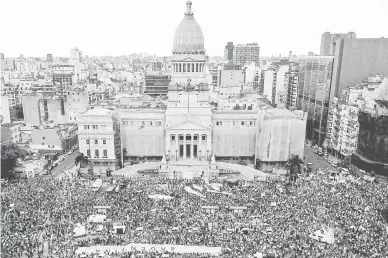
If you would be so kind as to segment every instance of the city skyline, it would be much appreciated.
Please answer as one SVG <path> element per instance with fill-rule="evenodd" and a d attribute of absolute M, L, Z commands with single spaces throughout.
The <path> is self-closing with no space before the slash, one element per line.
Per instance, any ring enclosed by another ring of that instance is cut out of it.
<path fill-rule="evenodd" d="M 22 54 L 26 56 L 45 57 L 48 52 L 55 56 L 68 57 L 72 48 L 77 47 L 87 56 L 110 56 L 128 55 L 134 53 L 147 53 L 162 56 L 171 56 L 172 40 L 177 25 L 182 19 L 185 8 L 185 0 L 161 1 L 144 1 L 135 3 L 126 3 L 122 1 L 110 1 L 109 6 L 95 1 L 86 1 L 78 2 L 71 0 L 61 7 L 61 13 L 67 15 L 62 19 L 56 10 L 57 6 L 48 1 L 40 0 L 35 2 L 21 1 L 14 1 L 3 4 L 6 10 L 13 10 L 20 6 L 25 6 L 19 12 L 21 20 L 14 19 L 11 12 L 4 12 L 0 20 L 4 24 L 10 24 L 3 27 L 3 34 L 12 40 L 0 42 L 0 50 L 7 57 L 16 57 Z M 338 33 L 356 32 L 358 38 L 376 38 L 388 36 L 388 31 L 384 26 L 384 11 L 388 9 L 388 3 L 381 0 L 370 0 L 367 7 L 360 1 L 356 2 L 328 0 L 316 5 L 320 9 L 307 11 L 310 4 L 307 0 L 267 2 L 246 0 L 234 5 L 219 1 L 207 2 L 203 0 L 193 0 L 193 9 L 195 17 L 203 31 L 205 39 L 205 48 L 209 56 L 223 56 L 223 51 L 227 42 L 231 40 L 234 44 L 256 42 L 260 45 L 260 56 L 282 55 L 287 56 L 289 50 L 298 55 L 303 55 L 311 51 L 319 54 L 321 35 L 326 31 Z M 40 34 L 38 29 L 26 30 L 25 26 L 29 20 L 44 31 Z M 351 13 L 345 10 L 351 6 Z M 264 10 L 275 10 L 270 13 Z M 296 23 L 290 27 L 290 22 Z M 317 22 L 310 22 L 313 18 Z"/>

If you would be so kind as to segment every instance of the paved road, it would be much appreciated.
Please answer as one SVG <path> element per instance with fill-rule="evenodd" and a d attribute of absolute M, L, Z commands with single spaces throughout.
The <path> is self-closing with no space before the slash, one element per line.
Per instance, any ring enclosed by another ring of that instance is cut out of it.
<path fill-rule="evenodd" d="M 314 153 L 312 148 L 306 145 L 305 146 L 305 159 L 306 163 L 313 163 L 313 172 L 317 171 L 316 170 L 316 165 L 321 169 L 325 171 L 335 170 L 333 166 L 327 161 L 321 157 Z"/>
<path fill-rule="evenodd" d="M 74 165 L 74 162 L 76 157 L 79 153 L 79 151 L 77 149 L 76 151 L 69 155 L 61 162 L 55 167 L 53 168 L 52 173 L 53 176 L 58 176 L 64 171 L 68 169 Z"/>

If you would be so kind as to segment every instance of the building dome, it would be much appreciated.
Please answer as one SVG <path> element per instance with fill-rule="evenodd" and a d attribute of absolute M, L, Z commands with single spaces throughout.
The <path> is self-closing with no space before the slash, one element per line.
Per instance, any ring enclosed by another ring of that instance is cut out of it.
<path fill-rule="evenodd" d="M 183 19 L 177 28 L 175 34 L 174 39 L 173 54 L 178 53 L 205 53 L 204 44 L 204 39 L 202 31 L 199 25 L 194 18 L 194 14 L 191 9 L 192 2 L 187 0 L 186 4 L 187 8 Z"/>

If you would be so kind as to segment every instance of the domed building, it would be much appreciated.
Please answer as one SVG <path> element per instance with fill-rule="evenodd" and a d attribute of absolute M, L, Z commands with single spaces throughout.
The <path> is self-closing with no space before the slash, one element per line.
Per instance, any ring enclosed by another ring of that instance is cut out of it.
<path fill-rule="evenodd" d="M 253 104 L 259 101 L 255 99 L 226 99 L 215 109 L 209 105 L 209 97 L 210 93 L 206 78 L 206 68 L 207 58 L 202 30 L 194 17 L 191 1 L 187 1 L 183 19 L 177 27 L 174 38 L 171 58 L 173 66 L 168 93 L 167 109 L 151 108 L 134 109 L 128 108 L 119 110 L 119 119 L 122 149 L 128 161 L 141 161 L 162 160 L 162 164 L 155 166 L 169 175 L 182 172 L 179 177 L 204 175 L 212 177 L 217 175 L 216 161 L 242 161 L 259 164 L 267 170 L 272 170 L 271 164 L 282 164 L 287 161 L 290 153 L 303 157 L 304 135 L 305 122 L 298 116 L 285 109 L 271 111 L 273 108 L 263 109 L 264 115 L 259 115 L 257 108 L 253 108 Z M 227 163 L 217 163 L 217 167 L 226 170 L 235 170 Z M 250 104 L 250 108 L 244 108 Z M 145 166 L 153 166 L 152 163 Z"/>
<path fill-rule="evenodd" d="M 189 80 L 192 86 L 206 84 L 206 64 L 207 58 L 204 46 L 204 39 L 202 31 L 199 25 L 195 19 L 194 14 L 191 8 L 193 3 L 190 1 L 186 1 L 186 11 L 183 19 L 178 26 L 176 30 L 173 43 L 172 58 L 171 60 L 173 65 L 170 88 L 173 88 L 177 86 L 186 86 Z"/>

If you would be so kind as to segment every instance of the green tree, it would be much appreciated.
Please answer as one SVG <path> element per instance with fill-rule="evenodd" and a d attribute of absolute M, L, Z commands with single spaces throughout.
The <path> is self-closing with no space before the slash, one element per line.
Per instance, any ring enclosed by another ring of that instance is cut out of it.
<path fill-rule="evenodd" d="M 24 119 L 23 106 L 20 104 L 19 104 L 14 107 L 15 111 L 15 114 L 18 119 Z"/>
<path fill-rule="evenodd" d="M 80 164 L 80 167 L 83 168 L 84 166 L 89 164 L 90 162 L 87 156 L 86 156 L 82 153 L 80 153 L 75 159 L 75 163 L 76 165 Z"/>
<path fill-rule="evenodd" d="M 288 173 L 291 175 L 295 175 L 301 173 L 302 164 L 304 163 L 302 159 L 298 156 L 300 155 L 290 155 L 290 156 L 287 163 Z"/>
<path fill-rule="evenodd" d="M 23 159 L 24 159 L 27 154 L 26 150 L 20 148 L 17 144 L 9 142 L 1 144 L 1 178 L 9 178 L 12 174 L 13 176 L 12 170 L 16 167 L 18 158 Z"/>

